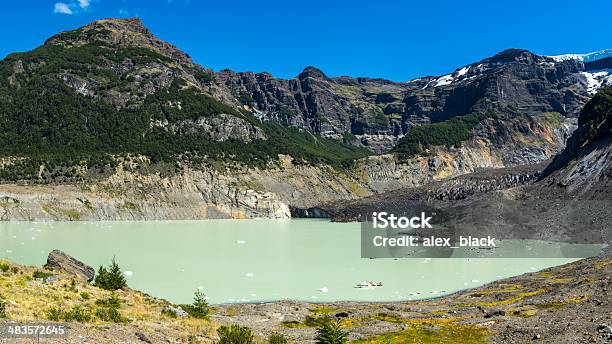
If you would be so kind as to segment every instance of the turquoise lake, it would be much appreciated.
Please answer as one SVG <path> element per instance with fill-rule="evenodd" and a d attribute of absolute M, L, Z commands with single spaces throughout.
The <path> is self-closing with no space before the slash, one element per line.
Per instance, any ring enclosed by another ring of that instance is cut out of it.
<path fill-rule="evenodd" d="M 129 286 L 177 303 L 191 303 L 195 289 L 200 288 L 209 296 L 211 303 L 260 302 L 291 299 L 313 302 L 350 301 L 402 301 L 434 297 L 481 285 L 495 280 L 570 262 L 576 260 L 565 258 L 513 258 L 379 259 L 360 259 L 360 225 L 356 223 L 334 223 L 324 220 L 295 219 L 286 221 L 270 220 L 214 220 L 192 221 L 106 222 L 0 222 L 0 257 L 23 264 L 43 265 L 50 250 L 59 249 L 96 268 L 101 264 L 107 265 L 114 256 L 126 274 Z M 382 281 L 384 287 L 369 289 L 359 289 L 354 286 L 365 280 Z"/>

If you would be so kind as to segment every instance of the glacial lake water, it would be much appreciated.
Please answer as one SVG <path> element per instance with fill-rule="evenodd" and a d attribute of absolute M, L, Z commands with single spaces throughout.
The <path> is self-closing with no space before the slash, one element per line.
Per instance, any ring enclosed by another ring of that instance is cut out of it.
<path fill-rule="evenodd" d="M 334 223 L 324 220 L 295 219 L 286 221 L 270 220 L 214 220 L 192 221 L 108 222 L 0 222 L 0 257 L 23 264 L 40 266 L 45 263 L 47 255 L 52 249 L 60 249 L 96 268 L 102 264 L 107 265 L 113 256 L 127 274 L 128 283 L 131 287 L 177 303 L 190 303 L 196 288 L 201 287 L 209 297 L 211 303 L 258 302 L 291 299 L 313 302 L 327 302 L 344 300 L 361 301 L 401 301 L 434 297 L 481 285 L 498 279 L 535 271 L 576 260 L 567 258 L 507 258 L 373 259 L 360 259 L 360 225 L 356 223 Z M 354 286 L 364 280 L 383 281 L 384 287 L 370 289 L 359 289 Z"/>

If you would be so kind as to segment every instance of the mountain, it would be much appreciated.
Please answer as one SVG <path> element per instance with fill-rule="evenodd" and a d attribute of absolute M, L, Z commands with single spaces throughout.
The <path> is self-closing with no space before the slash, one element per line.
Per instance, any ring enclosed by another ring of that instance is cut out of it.
<path fill-rule="evenodd" d="M 590 92 L 606 83 L 607 71 L 596 71 L 597 86 L 586 75 L 585 63 L 578 59 L 557 59 L 536 55 L 524 50 L 510 49 L 441 77 L 426 77 L 402 83 L 370 78 L 330 77 L 316 67 L 308 67 L 294 79 L 284 80 L 265 73 L 223 71 L 215 72 L 195 64 L 187 54 L 154 36 L 139 19 L 103 19 L 74 30 L 58 33 L 33 51 L 11 54 L 0 62 L 0 163 L 0 204 L 6 205 L 3 218 L 53 217 L 66 218 L 76 208 L 80 218 L 126 218 L 287 217 L 290 208 L 297 211 L 340 200 L 353 199 L 407 186 L 416 186 L 489 167 L 505 167 L 543 162 L 562 150 L 575 127 L 579 109 L 592 97 Z M 33 189 L 21 188 L 21 184 L 38 186 Z M 72 192 L 58 192 L 61 186 Z"/>
<path fill-rule="evenodd" d="M 237 73 L 227 70 L 215 74 L 215 79 L 227 87 L 229 93 L 239 102 L 256 109 L 263 117 L 340 139 L 353 138 L 352 144 L 362 144 L 378 152 L 391 149 L 400 137 L 406 134 L 416 125 L 443 121 L 453 117 L 490 111 L 510 115 L 521 114 L 535 115 L 550 112 L 555 112 L 570 118 L 578 116 L 579 110 L 595 91 L 605 83 L 612 83 L 612 79 L 601 80 L 609 75 L 588 73 L 589 69 L 581 59 L 538 56 L 525 50 L 509 49 L 489 58 L 463 67 L 450 74 L 438 77 L 425 77 L 402 83 L 379 79 L 340 77 L 331 79 L 315 67 L 309 67 L 294 79 L 288 80 L 277 79 L 266 73 Z"/>
<path fill-rule="evenodd" d="M 155 37 L 136 19 L 121 20 L 110 19 L 97 21 L 79 29 L 58 34 L 47 40 L 44 45 L 30 52 L 9 55 L 0 65 L 0 125 L 5 134 L 0 139 L 5 154 L 36 156 L 41 159 L 58 161 L 61 167 L 64 161 L 107 162 L 101 156 L 134 154 L 147 156 L 156 161 L 173 161 L 183 154 L 192 153 L 191 161 L 200 159 L 214 160 L 233 159 L 246 164 L 264 166 L 271 157 L 276 158 L 280 154 L 290 154 L 296 158 L 315 163 L 321 161 L 339 164 L 342 160 L 364 156 L 367 152 L 340 143 L 260 121 L 249 113 L 231 104 L 224 104 L 209 91 L 214 87 L 211 73 L 194 64 L 188 55 Z M 23 167 L 33 173 L 38 169 L 31 164 Z"/>
<path fill-rule="evenodd" d="M 581 112 L 579 119 L 579 127 L 568 141 L 567 146 L 561 154 L 557 155 L 550 165 L 544 170 L 543 176 L 537 185 L 545 185 L 545 188 L 563 188 L 563 193 L 582 200 L 610 200 L 612 196 L 612 87 L 608 87 L 599 91 L 585 106 Z M 550 193 L 550 190 L 543 189 L 540 193 Z"/>
<path fill-rule="evenodd" d="M 384 211 L 395 214 L 407 213 L 425 204 L 437 210 L 433 212 L 444 216 L 442 224 L 450 224 L 456 234 L 483 235 L 483 233 L 499 238 L 554 240 L 585 243 L 610 244 L 612 240 L 612 229 L 609 225 L 612 190 L 612 86 L 600 90 L 581 110 L 578 121 L 578 128 L 569 139 L 566 148 L 548 164 L 542 164 L 483 170 L 412 188 L 405 188 L 350 201 L 329 204 L 323 209 L 337 221 L 355 221 L 369 217 L 374 212 Z"/>

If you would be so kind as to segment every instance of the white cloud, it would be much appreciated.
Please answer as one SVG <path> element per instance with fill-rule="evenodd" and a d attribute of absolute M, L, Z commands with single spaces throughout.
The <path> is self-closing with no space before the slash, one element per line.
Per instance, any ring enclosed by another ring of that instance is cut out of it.
<path fill-rule="evenodd" d="M 118 10 L 119 15 L 122 16 L 129 16 L 129 11 L 126 10 L 122 8 Z"/>
<path fill-rule="evenodd" d="M 78 0 L 79 6 L 84 9 L 90 6 L 90 0 Z"/>
<path fill-rule="evenodd" d="M 71 15 L 74 13 L 73 12 L 69 5 L 65 3 L 59 2 L 57 3 L 55 3 L 53 13 L 58 14 L 64 14 Z"/>

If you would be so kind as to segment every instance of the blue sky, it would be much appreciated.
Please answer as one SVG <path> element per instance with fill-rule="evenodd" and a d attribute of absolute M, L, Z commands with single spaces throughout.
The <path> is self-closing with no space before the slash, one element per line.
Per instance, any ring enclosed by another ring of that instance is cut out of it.
<path fill-rule="evenodd" d="M 612 47 L 612 5 L 609 0 L 532 0 L 498 1 L 492 0 L 362 1 L 358 0 L 260 1 L 227 0 L 217 1 L 177 0 L 104 0 L 14 1 L 3 2 L 4 15 L 0 25 L 1 36 L 0 57 L 15 51 L 30 50 L 43 43 L 45 39 L 60 31 L 76 28 L 94 20 L 109 17 L 140 17 L 157 36 L 174 44 L 191 55 L 198 64 L 217 70 L 229 68 L 239 71 L 266 71 L 280 77 L 292 78 L 308 65 L 317 66 L 330 76 L 344 75 L 378 77 L 402 81 L 425 75 L 441 75 L 510 47 L 523 48 L 545 55 L 588 52 Z"/>

